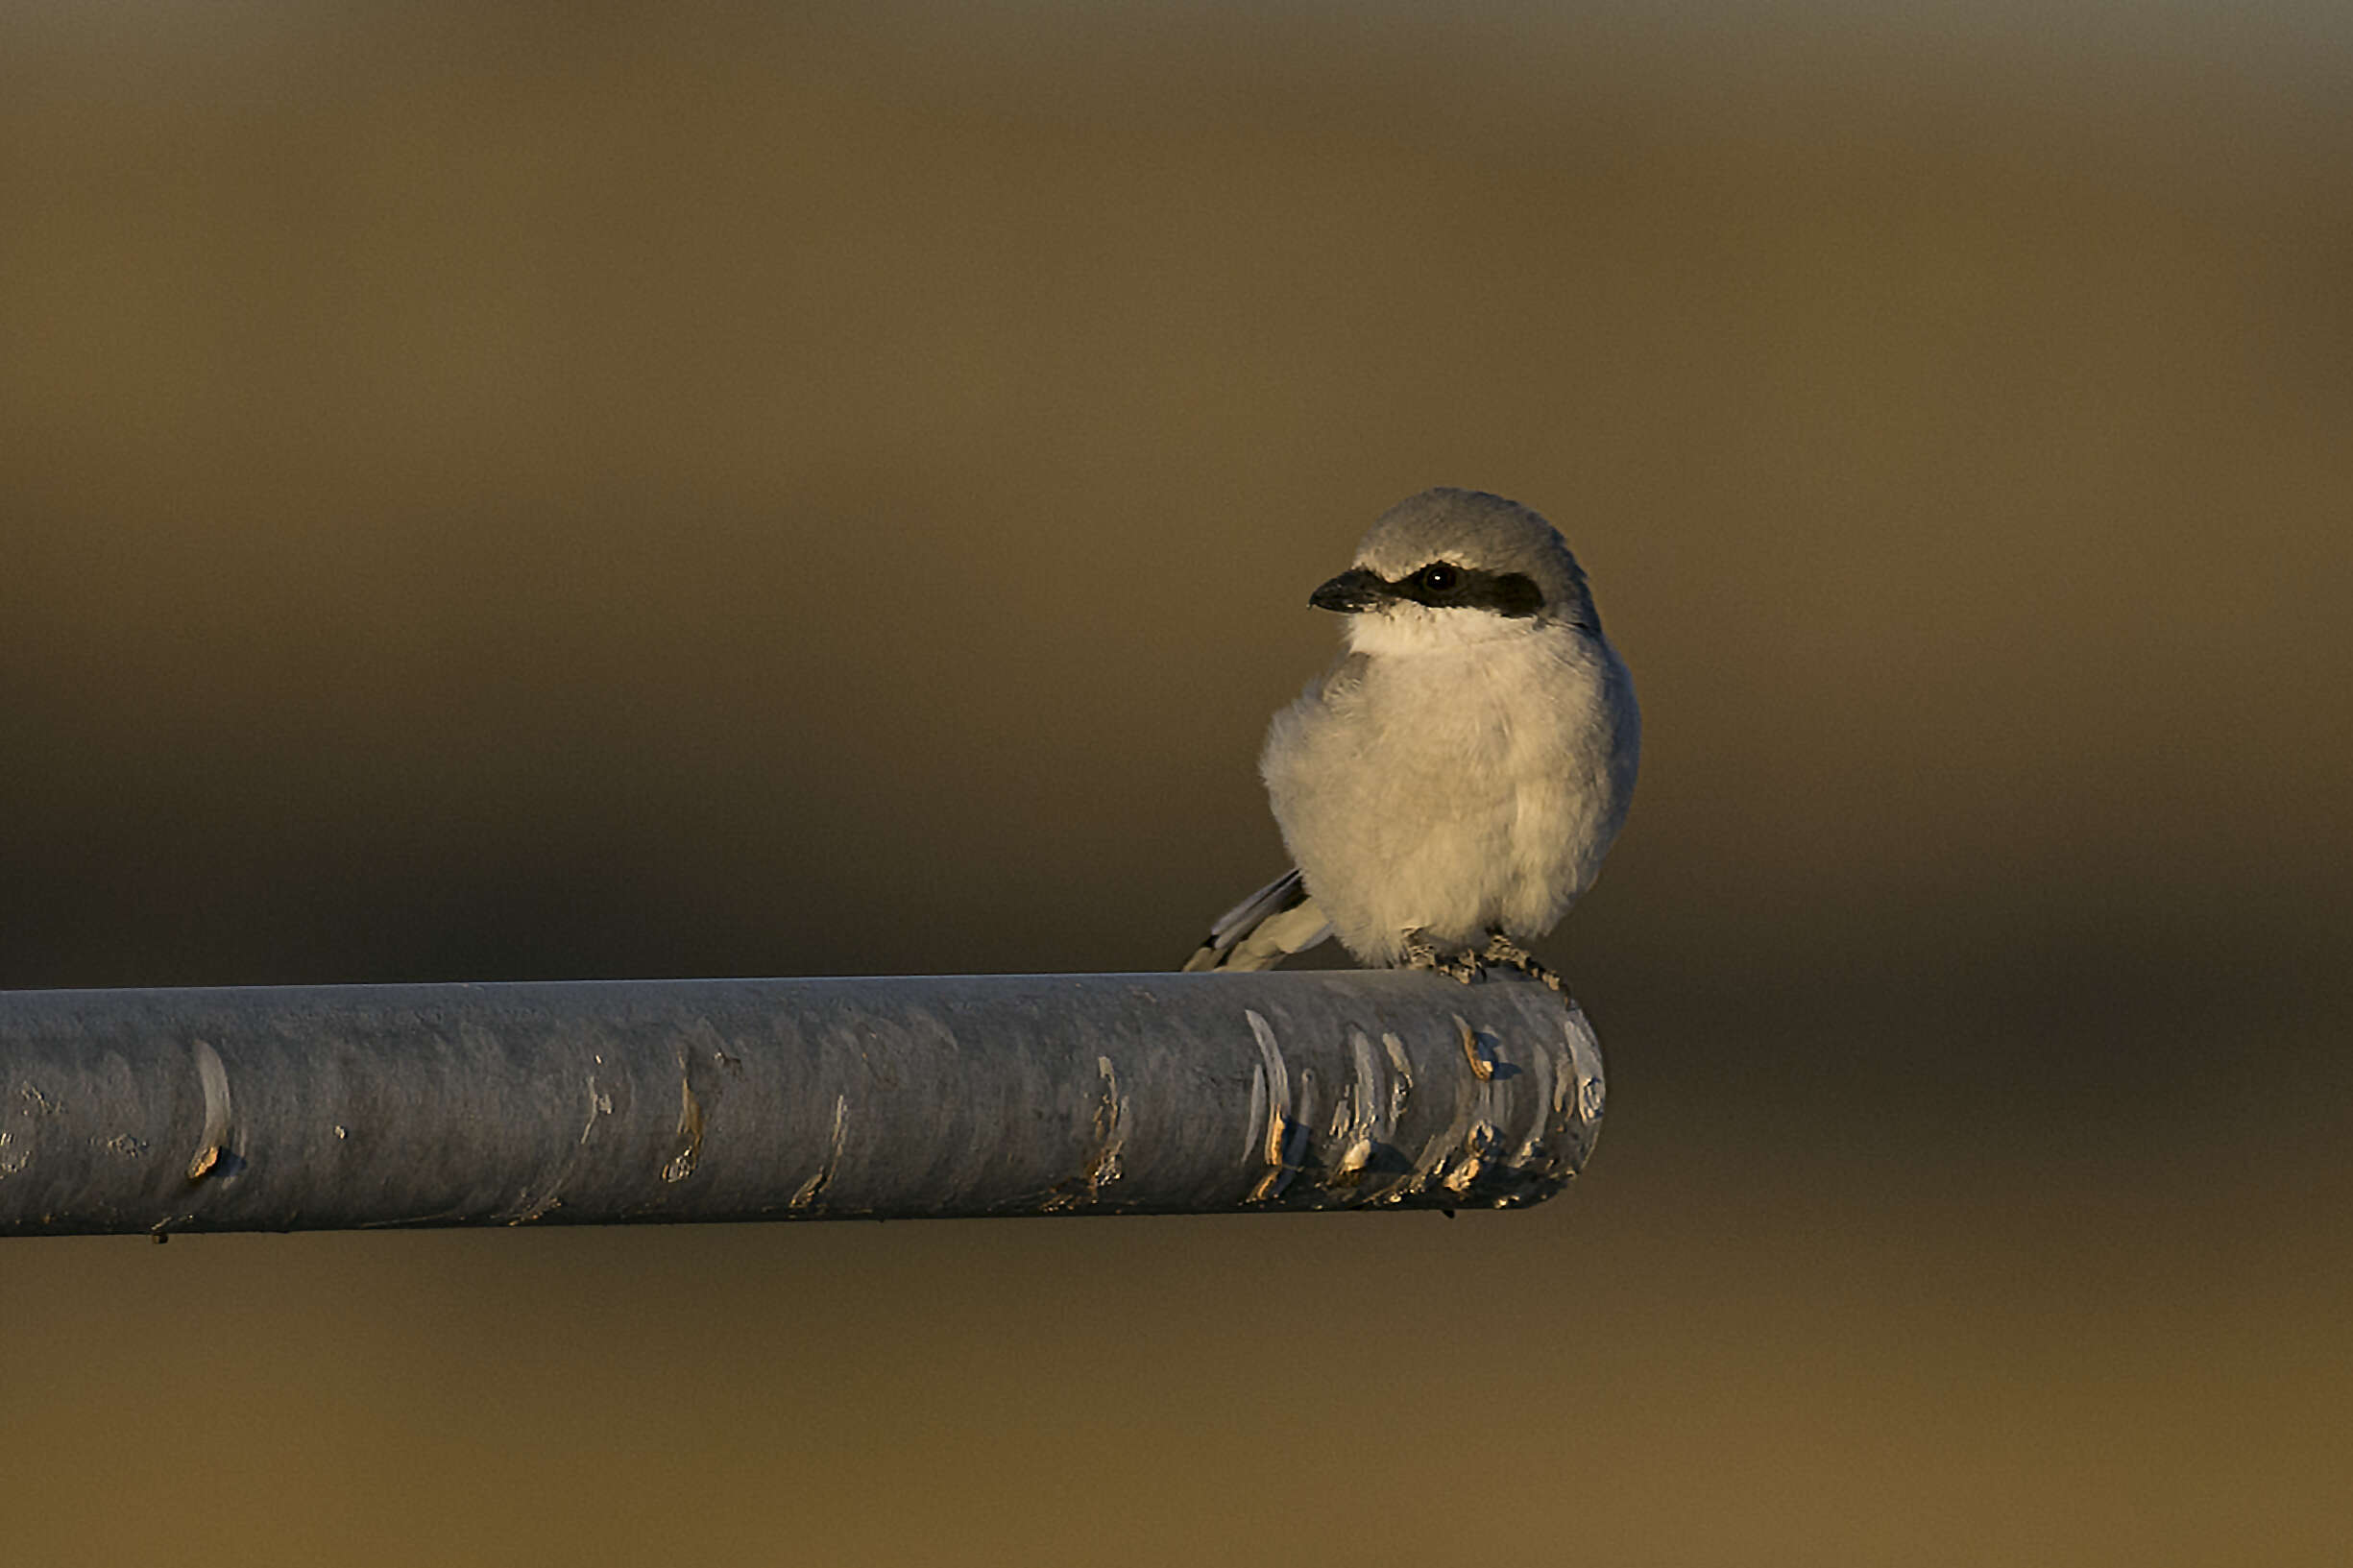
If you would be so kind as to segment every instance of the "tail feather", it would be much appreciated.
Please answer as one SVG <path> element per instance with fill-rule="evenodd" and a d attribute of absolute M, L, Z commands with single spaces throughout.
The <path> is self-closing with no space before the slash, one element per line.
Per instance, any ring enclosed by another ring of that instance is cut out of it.
<path fill-rule="evenodd" d="M 1305 889 L 1299 871 L 1294 868 L 1247 898 L 1215 922 L 1207 938 L 1182 967 L 1184 972 L 1224 970 L 1255 971 L 1271 968 L 1288 956 L 1328 938 L 1332 929 Z"/>

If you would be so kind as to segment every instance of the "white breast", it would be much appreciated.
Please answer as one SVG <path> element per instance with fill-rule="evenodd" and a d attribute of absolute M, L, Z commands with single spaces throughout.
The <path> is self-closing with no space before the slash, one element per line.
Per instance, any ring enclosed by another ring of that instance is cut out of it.
<path fill-rule="evenodd" d="M 1607 642 L 1562 624 L 1515 621 L 1467 611 L 1353 616 L 1350 640 L 1360 655 L 1274 718 L 1262 761 L 1277 821 L 1310 889 L 1345 945 L 1364 962 L 1396 962 L 1407 932 L 1424 929 L 1439 946 L 1477 946 L 1492 928 L 1529 940 L 1550 929 L 1592 880 L 1620 823 L 1632 789 L 1637 736 L 1630 680 Z"/>

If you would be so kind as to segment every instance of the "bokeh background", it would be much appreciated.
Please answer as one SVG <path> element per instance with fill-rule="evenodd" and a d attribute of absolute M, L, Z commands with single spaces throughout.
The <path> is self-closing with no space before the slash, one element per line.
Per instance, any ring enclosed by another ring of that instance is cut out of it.
<path fill-rule="evenodd" d="M 2353 1554 L 2353 10 L 2327 4 L 1617 6 L 878 4 L 816 8 L 85 3 L 0 12 L 0 985 L 33 986 L 1166 968 L 1280 856 L 1252 769 L 1264 718 L 1328 657 L 1334 628 L 1303 601 L 1382 507 L 1432 482 L 1498 489 L 1546 511 L 1582 553 L 1647 711 L 1642 792 L 1605 879 L 1553 943 L 1613 1062 L 1612 1122 L 1584 1182 L 1531 1214 L 915 1224 L 0 1242 L 1 1552 L 19 1563 L 1063 1562 L 1367 1561 L 2321 1563 Z"/>

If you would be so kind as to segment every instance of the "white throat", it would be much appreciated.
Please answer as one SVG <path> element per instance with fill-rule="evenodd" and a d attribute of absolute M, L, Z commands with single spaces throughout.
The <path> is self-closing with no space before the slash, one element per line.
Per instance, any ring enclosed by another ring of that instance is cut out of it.
<path fill-rule="evenodd" d="M 1440 654 L 1471 646 L 1528 637 L 1538 631 L 1541 623 L 1535 617 L 1508 617 L 1484 609 L 1434 608 L 1407 602 L 1348 615 L 1346 630 L 1346 642 L 1351 653 L 1387 658 Z"/>

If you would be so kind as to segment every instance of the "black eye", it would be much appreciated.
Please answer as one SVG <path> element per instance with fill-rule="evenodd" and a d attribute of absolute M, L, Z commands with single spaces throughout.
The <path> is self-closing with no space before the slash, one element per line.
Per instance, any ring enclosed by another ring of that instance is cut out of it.
<path fill-rule="evenodd" d="M 1427 592 L 1442 594 L 1448 592 L 1460 585 L 1461 575 L 1459 568 L 1449 563 L 1440 562 L 1425 567 L 1414 575 L 1418 586 Z"/>

